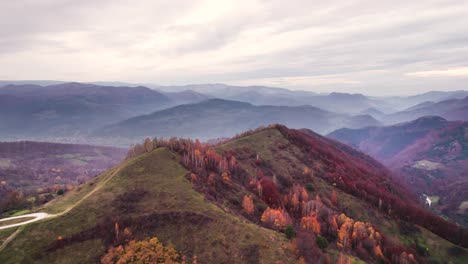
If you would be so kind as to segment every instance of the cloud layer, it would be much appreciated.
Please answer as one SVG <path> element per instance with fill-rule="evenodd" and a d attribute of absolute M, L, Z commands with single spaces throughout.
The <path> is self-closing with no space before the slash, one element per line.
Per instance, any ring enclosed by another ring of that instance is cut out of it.
<path fill-rule="evenodd" d="M 143 0 L 79 0 L 17 0 L 0 2 L 0 79 L 47 79 L 85 81 L 103 80 L 161 84 L 222 83 L 242 85 L 264 85 L 323 92 L 337 91 L 362 93 L 375 95 L 410 94 L 431 90 L 446 90 L 465 89 L 468 78 L 468 4 L 461 1 L 432 1 L 428 0 L 408 1 L 310 1 L 269 1 L 175 0 L 165 1 Z"/>

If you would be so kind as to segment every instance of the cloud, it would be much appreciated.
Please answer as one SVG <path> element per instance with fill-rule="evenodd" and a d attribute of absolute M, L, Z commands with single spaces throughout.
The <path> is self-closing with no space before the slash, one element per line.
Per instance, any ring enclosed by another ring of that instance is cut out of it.
<path fill-rule="evenodd" d="M 211 0 L 123 0 L 83 1 L 65 0 L 19 0 L 0 2 L 0 65 L 6 65 L 0 73 L 0 79 L 53 79 L 83 81 L 105 80 L 162 84 L 221 83 L 271 85 L 322 92 L 336 91 L 361 92 L 376 95 L 451 89 L 467 89 L 460 78 L 468 65 L 468 33 L 465 29 L 468 22 L 468 3 L 457 1 L 418 0 L 414 1 L 323 1 L 295 0 L 286 2 L 278 0 L 237 1 Z M 423 76 L 445 76 L 443 80 L 416 78 Z"/>
<path fill-rule="evenodd" d="M 440 70 L 424 71 L 407 73 L 408 76 L 423 77 L 468 77 L 468 67 L 465 67 L 461 68 L 457 68 L 444 70 Z"/>

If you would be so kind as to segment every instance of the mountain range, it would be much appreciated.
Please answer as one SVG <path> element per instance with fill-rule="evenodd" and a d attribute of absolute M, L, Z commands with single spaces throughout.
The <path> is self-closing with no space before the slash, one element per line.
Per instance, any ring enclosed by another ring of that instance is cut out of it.
<path fill-rule="evenodd" d="M 81 83 L 39 82 L 41 84 L 52 84 L 45 86 L 24 83 L 6 85 L 0 88 L 0 137 L 4 140 L 34 140 L 73 143 L 90 143 L 112 145 L 116 144 L 128 145 L 145 136 L 150 135 L 196 137 L 206 140 L 213 138 L 229 137 L 244 130 L 273 123 L 282 123 L 294 128 L 308 128 L 320 133 L 327 133 L 340 128 L 357 128 L 408 121 L 427 115 L 438 115 L 450 120 L 467 120 L 466 111 L 468 104 L 467 98 L 436 101 L 448 98 L 463 96 L 464 91 L 448 92 L 434 92 L 408 98 L 407 102 L 420 103 L 398 112 L 393 112 L 395 98 L 369 97 L 359 94 L 347 94 L 341 93 L 321 94 L 277 88 L 253 86 L 249 87 L 230 86 L 221 84 L 176 86 L 156 86 L 152 89 L 146 87 L 129 84 L 100 82 L 96 84 Z M 422 101 L 430 99 L 434 102 Z"/>
<path fill-rule="evenodd" d="M 431 102 L 427 101 L 416 105 L 409 108 L 403 111 L 396 112 L 385 116 L 384 119 L 386 124 L 393 124 L 413 120 L 423 116 L 439 116 L 451 121 L 458 120 L 468 120 L 468 96 L 463 98 L 457 99 L 448 99 L 443 101 L 437 102 Z"/>
<path fill-rule="evenodd" d="M 231 136 L 246 129 L 250 129 L 262 124 L 282 122 L 293 127 L 301 127 L 301 123 L 320 132 L 329 132 L 342 126 L 359 127 L 380 124 L 369 115 L 352 115 L 336 113 L 305 105 L 299 106 L 259 106 L 237 101 L 221 100 L 212 99 L 214 95 L 206 95 L 193 90 L 177 90 L 170 92 L 161 92 L 141 86 L 105 86 L 93 84 L 73 83 L 61 83 L 44 86 L 25 84 L 16 85 L 10 84 L 0 88 L 0 136 L 5 140 L 29 139 L 34 140 L 61 141 L 76 143 L 92 142 L 102 144 L 113 144 L 117 142 L 112 138 L 96 139 L 90 135 L 109 135 L 108 127 L 120 127 L 123 136 L 130 136 L 130 140 L 134 140 L 136 136 L 153 134 L 155 130 L 163 136 L 198 136 L 202 138 Z M 186 126 L 200 122 L 207 127 L 211 127 L 210 132 L 201 133 L 187 129 L 177 129 L 183 120 Z M 152 124 L 133 131 L 125 132 L 125 125 L 140 120 L 148 121 L 150 116 L 154 117 Z M 225 119 L 229 116 L 237 116 L 238 120 L 231 119 L 230 124 L 215 121 L 216 118 Z M 180 116 L 185 110 L 194 112 L 187 114 L 185 119 Z M 296 118 L 288 120 L 292 113 Z M 276 90 L 272 88 L 265 88 L 266 91 Z M 162 115 L 165 123 L 160 123 Z"/>
<path fill-rule="evenodd" d="M 354 116 L 330 112 L 311 106 L 300 106 L 296 107 L 286 106 L 256 106 L 248 103 L 218 99 L 211 99 L 199 103 L 182 105 L 129 119 L 106 127 L 96 133 L 96 136 L 106 137 L 141 138 L 155 134 L 164 137 L 174 136 L 196 138 L 204 140 L 220 137 L 230 137 L 236 134 L 258 126 L 279 123 L 295 128 L 309 128 L 321 133 L 325 133 L 341 127 L 361 127 L 379 125 L 378 121 L 368 115 L 362 115 Z"/>
<path fill-rule="evenodd" d="M 85 134 L 97 127 L 136 115 L 162 108 L 170 104 L 170 98 L 156 91 L 143 87 L 109 87 L 75 83 L 62 84 L 45 86 L 25 85 L 8 85 L 0 88 L 0 135 L 6 137 L 13 135 L 20 137 L 53 135 L 58 136 L 72 136 Z"/>

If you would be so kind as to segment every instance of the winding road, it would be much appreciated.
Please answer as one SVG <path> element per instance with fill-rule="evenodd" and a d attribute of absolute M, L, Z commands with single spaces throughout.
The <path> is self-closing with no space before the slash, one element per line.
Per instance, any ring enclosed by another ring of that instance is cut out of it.
<path fill-rule="evenodd" d="M 52 215 L 47 213 L 41 212 L 37 213 L 34 213 L 17 216 L 0 219 L 0 224 L 5 221 L 14 220 L 24 218 L 29 218 L 33 217 L 35 219 L 32 219 L 22 222 L 9 225 L 1 226 L 0 225 L 0 230 L 9 228 L 16 227 L 24 225 L 31 223 L 47 218 L 54 216 Z"/>

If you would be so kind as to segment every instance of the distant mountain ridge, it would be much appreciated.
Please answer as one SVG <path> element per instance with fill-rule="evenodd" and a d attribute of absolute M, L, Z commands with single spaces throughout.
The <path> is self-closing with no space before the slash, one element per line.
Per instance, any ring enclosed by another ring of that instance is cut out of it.
<path fill-rule="evenodd" d="M 425 102 L 418 105 L 412 107 L 406 110 L 390 114 L 385 117 L 384 123 L 391 124 L 413 120 L 423 116 L 439 116 L 451 121 L 459 120 L 463 120 L 468 121 L 468 96 L 460 99 L 448 99 L 443 101 L 437 102 Z"/>
<path fill-rule="evenodd" d="M 387 113 L 401 111 L 421 103 L 429 101 L 438 102 L 450 99 L 458 99 L 468 96 L 468 91 L 434 91 L 412 96 L 385 96 L 381 97 L 375 96 L 367 96 L 360 94 L 356 94 L 332 92 L 328 94 L 322 93 L 321 94 L 308 91 L 299 91 L 282 88 L 262 86 L 235 86 L 216 83 L 208 84 L 170 85 L 168 86 L 140 83 L 112 82 L 97 82 L 83 83 L 101 86 L 126 87 L 136 87 L 141 86 L 148 87 L 163 93 L 174 94 L 185 92 L 185 99 L 178 102 L 188 103 L 192 103 L 201 101 L 195 98 L 201 94 L 205 97 L 247 102 L 258 105 L 297 106 L 306 105 L 310 105 L 333 112 L 350 113 L 357 114 L 365 111 L 370 108 L 374 108 L 381 112 Z M 39 85 L 63 84 L 68 82 L 54 81 L 0 81 L 0 87 L 9 84 L 41 84 Z M 186 91 L 190 91 L 198 93 L 192 100 L 188 100 Z"/>
<path fill-rule="evenodd" d="M 195 132 L 200 136 L 212 136 L 216 138 L 230 136 L 236 132 L 263 124 L 276 123 L 284 123 L 296 128 L 307 127 L 324 134 L 342 127 L 356 128 L 409 121 L 427 115 L 438 115 L 450 120 L 466 120 L 468 99 L 453 99 L 437 102 L 438 99 L 463 95 L 465 91 L 447 92 L 435 92 L 413 97 L 410 101 L 417 102 L 421 100 L 434 99 L 434 103 L 425 101 L 400 112 L 390 113 L 395 98 L 379 97 L 370 97 L 359 94 L 336 93 L 322 94 L 261 86 L 232 86 L 220 84 L 205 84 L 178 86 L 155 86 L 147 87 L 120 82 L 74 83 L 67 83 L 51 81 L 39 81 L 40 84 L 52 84 L 45 86 L 26 84 L 27 81 L 18 81 L 19 85 L 9 84 L 0 88 L 0 137 L 5 140 L 25 139 L 80 143 L 87 142 L 90 135 L 104 127 L 123 122 L 128 119 L 147 115 L 162 110 L 185 104 L 195 104 L 212 99 L 219 99 L 249 103 L 250 118 L 239 106 L 236 113 L 231 113 L 232 118 L 239 115 L 239 119 L 235 121 L 239 128 L 222 120 L 218 123 L 226 125 L 224 129 L 205 118 L 206 124 L 214 128 L 210 133 Z M 163 135 L 169 136 L 173 134 L 169 129 L 175 129 L 184 126 L 180 124 L 165 127 L 160 124 L 156 126 Z M 169 114 L 164 122 L 186 120 L 181 117 L 170 116 L 171 112 L 164 112 Z M 99 138 L 94 144 L 112 144 L 114 139 Z M 182 132 L 175 130 L 180 135 L 191 135 L 186 127 Z M 134 130 L 147 130 L 143 123 L 139 123 L 143 127 L 134 127 Z M 223 119 L 229 116 L 212 114 Z M 155 131 L 147 131 L 144 135 L 151 134 Z M 188 108 L 184 106 L 175 111 Z M 402 97 L 397 100 L 407 100 Z M 222 107 L 220 111 L 228 110 Z"/>
<path fill-rule="evenodd" d="M 156 89 L 164 91 L 192 90 L 218 98 L 228 100 L 248 102 L 254 105 L 296 106 L 309 105 L 333 112 L 348 113 L 358 113 L 366 108 L 375 107 L 381 107 L 384 102 L 377 99 L 371 99 L 361 94 L 339 93 L 335 92 L 328 94 L 322 94 L 306 91 L 294 91 L 282 88 L 277 88 L 262 86 L 233 86 L 221 84 L 199 84 L 197 85 L 173 86 L 155 86 Z"/>
<path fill-rule="evenodd" d="M 296 107 L 284 106 L 257 106 L 243 102 L 218 99 L 211 99 L 199 103 L 183 105 L 132 118 L 109 126 L 101 130 L 97 131 L 96 135 L 109 137 L 118 136 L 132 138 L 139 138 L 153 134 L 161 136 L 173 136 L 206 139 L 221 137 L 232 136 L 245 130 L 254 128 L 260 125 L 268 125 L 274 123 L 280 123 L 297 128 L 307 127 L 322 133 L 341 127 L 361 127 L 379 124 L 377 120 L 367 115 L 352 116 L 334 113 L 310 106 L 300 106 Z"/>
<path fill-rule="evenodd" d="M 327 135 L 328 136 L 337 139 L 361 150 L 382 161 L 394 156 L 407 147 L 408 144 L 411 144 L 435 129 L 440 129 L 444 127 L 448 124 L 448 121 L 438 116 L 430 116 L 426 117 L 422 117 L 413 121 L 398 124 L 390 126 L 380 127 L 370 127 L 358 129 L 353 129 L 345 128 L 337 130 Z"/>
<path fill-rule="evenodd" d="M 124 87 L 102 86 L 92 84 L 72 83 L 62 83 L 47 86 L 29 85 L 8 85 L 0 88 L 0 135 L 4 137 L 14 136 L 18 137 L 63 136 L 74 137 L 88 135 L 90 131 L 114 122 L 174 105 L 179 95 L 172 95 L 171 99 L 167 95 L 145 87 Z"/>

